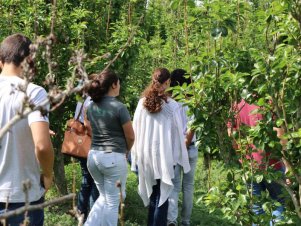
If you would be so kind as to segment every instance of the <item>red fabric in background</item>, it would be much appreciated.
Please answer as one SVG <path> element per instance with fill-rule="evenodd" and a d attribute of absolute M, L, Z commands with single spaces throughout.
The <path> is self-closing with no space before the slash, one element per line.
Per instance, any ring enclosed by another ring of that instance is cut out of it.
<path fill-rule="evenodd" d="M 263 118 L 262 114 L 258 113 L 256 113 L 256 110 L 260 108 L 259 107 L 253 104 L 252 105 L 248 104 L 244 99 L 240 103 L 235 106 L 234 107 L 234 111 L 238 113 L 235 117 L 235 124 L 233 127 L 234 130 L 240 129 L 239 128 L 241 124 L 246 125 L 252 127 L 252 126 L 256 126 L 257 122 L 258 121 L 263 119 Z M 254 159 L 260 168 L 264 169 L 266 161 L 269 157 L 271 153 L 258 149 L 252 144 L 251 143 L 250 147 L 253 151 L 251 155 L 252 156 L 248 155 L 247 154 L 246 159 Z M 269 159 L 269 166 L 273 165 L 275 170 L 279 170 L 283 167 L 283 163 L 278 159 Z M 231 126 L 231 122 L 230 125 L 228 122 L 228 126 Z"/>

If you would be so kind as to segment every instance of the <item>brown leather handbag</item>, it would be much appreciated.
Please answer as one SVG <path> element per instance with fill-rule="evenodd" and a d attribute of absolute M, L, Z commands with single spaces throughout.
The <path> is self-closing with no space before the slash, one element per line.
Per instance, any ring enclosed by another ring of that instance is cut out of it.
<path fill-rule="evenodd" d="M 88 134 L 88 130 L 87 127 L 82 124 L 79 120 L 79 116 L 80 116 L 84 106 L 84 103 L 83 103 L 79 112 L 78 116 L 74 119 L 74 118 L 67 121 L 67 127 L 64 136 L 61 152 L 68 155 L 75 157 L 80 157 L 87 158 L 89 150 L 90 150 L 91 142 L 91 136 L 92 135 Z"/>

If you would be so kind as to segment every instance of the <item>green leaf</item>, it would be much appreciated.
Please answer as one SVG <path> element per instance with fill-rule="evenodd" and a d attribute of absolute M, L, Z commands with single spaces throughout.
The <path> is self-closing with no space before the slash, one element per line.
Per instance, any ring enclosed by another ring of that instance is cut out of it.
<path fill-rule="evenodd" d="M 282 119 L 278 119 L 276 122 L 277 127 L 279 127 L 283 124 L 284 120 Z"/>
<path fill-rule="evenodd" d="M 264 98 L 260 98 L 257 102 L 257 105 L 260 106 L 264 106 L 265 102 L 265 99 Z"/>

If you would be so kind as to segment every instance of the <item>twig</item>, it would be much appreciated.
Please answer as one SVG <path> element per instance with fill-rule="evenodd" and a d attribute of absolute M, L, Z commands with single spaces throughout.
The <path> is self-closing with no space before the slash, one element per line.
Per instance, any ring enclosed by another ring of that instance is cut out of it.
<path fill-rule="evenodd" d="M 75 209 L 75 217 L 76 217 L 78 222 L 78 226 L 82 226 L 84 222 L 84 214 L 81 214 L 77 209 L 77 207 L 75 207 L 74 211 Z"/>
<path fill-rule="evenodd" d="M 188 12 L 187 10 L 188 4 L 187 0 L 185 0 L 184 3 L 184 23 L 185 39 L 186 45 L 185 54 L 188 60 L 189 68 L 189 76 L 193 92 L 194 97 L 197 99 L 194 100 L 196 100 L 195 105 L 196 109 L 199 105 L 199 98 L 196 98 L 196 96 L 197 97 L 196 89 L 195 85 L 193 81 L 192 74 L 192 66 L 190 58 L 189 43 L 189 37 L 188 20 Z"/>
<path fill-rule="evenodd" d="M 119 214 L 120 225 L 123 226 L 125 225 L 124 218 L 124 205 L 123 198 L 122 189 L 122 185 L 120 181 L 117 181 L 116 183 L 116 187 L 118 187 L 120 191 L 120 215 Z"/>
<path fill-rule="evenodd" d="M 124 46 L 120 49 L 118 51 L 114 58 L 111 60 L 105 68 L 104 70 L 107 70 L 119 57 L 131 43 L 131 42 L 133 39 L 138 29 L 138 27 L 134 30 L 133 30 L 127 41 Z M 140 25 L 144 17 L 144 15 L 142 15 L 139 20 L 138 24 L 136 25 L 138 26 Z"/>
<path fill-rule="evenodd" d="M 29 191 L 31 187 L 31 183 L 29 179 L 24 181 L 23 182 L 23 191 L 25 194 L 25 206 L 23 207 L 28 208 L 30 204 L 29 199 Z M 24 214 L 24 218 L 23 225 L 28 225 L 29 223 L 28 210 L 26 210 Z"/>
<path fill-rule="evenodd" d="M 76 64 L 72 78 L 67 81 L 67 85 L 66 90 L 62 91 L 58 94 L 54 94 L 54 96 L 50 95 L 48 99 L 46 99 L 38 106 L 31 106 L 26 108 L 21 112 L 13 117 L 9 122 L 0 129 L 0 140 L 4 135 L 8 131 L 13 125 L 32 112 L 39 110 L 44 113 L 47 113 L 46 108 L 50 103 L 62 103 L 61 100 L 70 95 L 81 91 L 83 87 L 85 87 L 89 83 L 87 74 L 83 65 L 83 60 L 85 56 L 82 50 L 75 52 L 75 56 L 73 60 Z M 103 71 L 106 70 L 114 63 L 130 44 L 136 33 L 138 29 L 134 29 L 124 46 L 120 49 L 118 51 L 114 58 L 109 62 Z M 75 74 L 81 75 L 82 83 L 76 87 L 73 87 L 73 84 L 76 78 Z M 41 39 L 36 43 L 40 44 L 44 41 L 52 38 L 51 34 L 47 39 Z M 139 26 L 145 16 L 141 16 L 138 24 Z M 57 104 L 49 111 L 54 111 L 59 105 Z M 35 45 L 35 52 L 37 48 L 40 45 Z"/>
<path fill-rule="evenodd" d="M 286 190 L 289 194 L 293 202 L 295 209 L 296 212 L 299 218 L 301 218 L 301 209 L 300 205 L 298 201 L 297 195 L 294 192 L 290 187 L 288 184 L 286 184 L 284 180 L 277 180 L 276 182 L 285 188 Z"/>
<path fill-rule="evenodd" d="M 85 79 L 84 80 L 79 86 L 73 88 L 73 84 L 76 78 L 75 74 L 71 79 L 68 80 L 66 89 L 60 93 L 51 95 L 48 98 L 41 102 L 41 104 L 37 106 L 26 106 L 23 111 L 20 112 L 16 115 L 6 124 L 0 129 L 0 138 L 2 138 L 6 132 L 8 132 L 11 127 L 20 120 L 25 117 L 32 112 L 35 111 L 39 110 L 44 113 L 48 113 L 46 109 L 47 106 L 51 103 L 62 103 L 61 100 L 74 93 L 80 92 L 84 86 L 88 84 L 88 76 L 82 65 L 82 59 L 78 59 L 82 57 L 84 56 L 79 57 L 75 57 L 75 58 L 77 65 L 75 68 L 75 72 L 73 73 L 77 73 L 81 75 L 80 77 Z M 54 111 L 59 105 L 57 104 L 49 111 Z M 75 51 L 78 55 L 82 54 L 82 51 Z"/>
<path fill-rule="evenodd" d="M 41 204 L 24 206 L 15 210 L 6 212 L 6 213 L 0 215 L 0 220 L 3 219 L 7 219 L 7 218 L 22 214 L 23 213 L 27 211 L 32 211 L 45 208 L 46 207 L 50 206 L 67 201 L 67 200 L 74 199 L 72 198 L 76 195 L 74 193 L 61 197 L 57 198 L 53 200 L 42 203 Z"/>
<path fill-rule="evenodd" d="M 109 28 L 110 24 L 110 16 L 112 4 L 112 0 L 109 0 L 109 5 L 107 18 L 106 31 L 106 43 L 108 43 Z"/>
<path fill-rule="evenodd" d="M 82 226 L 84 222 L 84 214 L 81 214 L 77 207 L 75 206 L 74 205 L 73 209 L 68 211 L 69 214 L 77 219 L 78 223 L 78 226 Z"/>
<path fill-rule="evenodd" d="M 54 35 L 54 29 L 56 16 L 57 8 L 57 1 L 55 0 L 53 0 L 52 5 L 52 10 L 51 23 L 51 27 L 50 34 L 53 35 Z"/>

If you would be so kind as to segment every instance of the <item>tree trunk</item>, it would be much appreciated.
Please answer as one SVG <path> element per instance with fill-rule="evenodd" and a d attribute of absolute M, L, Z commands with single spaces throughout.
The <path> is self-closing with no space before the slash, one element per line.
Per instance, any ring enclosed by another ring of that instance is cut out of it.
<path fill-rule="evenodd" d="M 55 177 L 54 182 L 57 190 L 60 195 L 65 195 L 68 193 L 67 190 L 67 185 L 65 176 L 64 163 L 64 157 L 63 155 L 58 148 L 55 148 L 55 152 L 54 171 L 54 175 Z"/>

